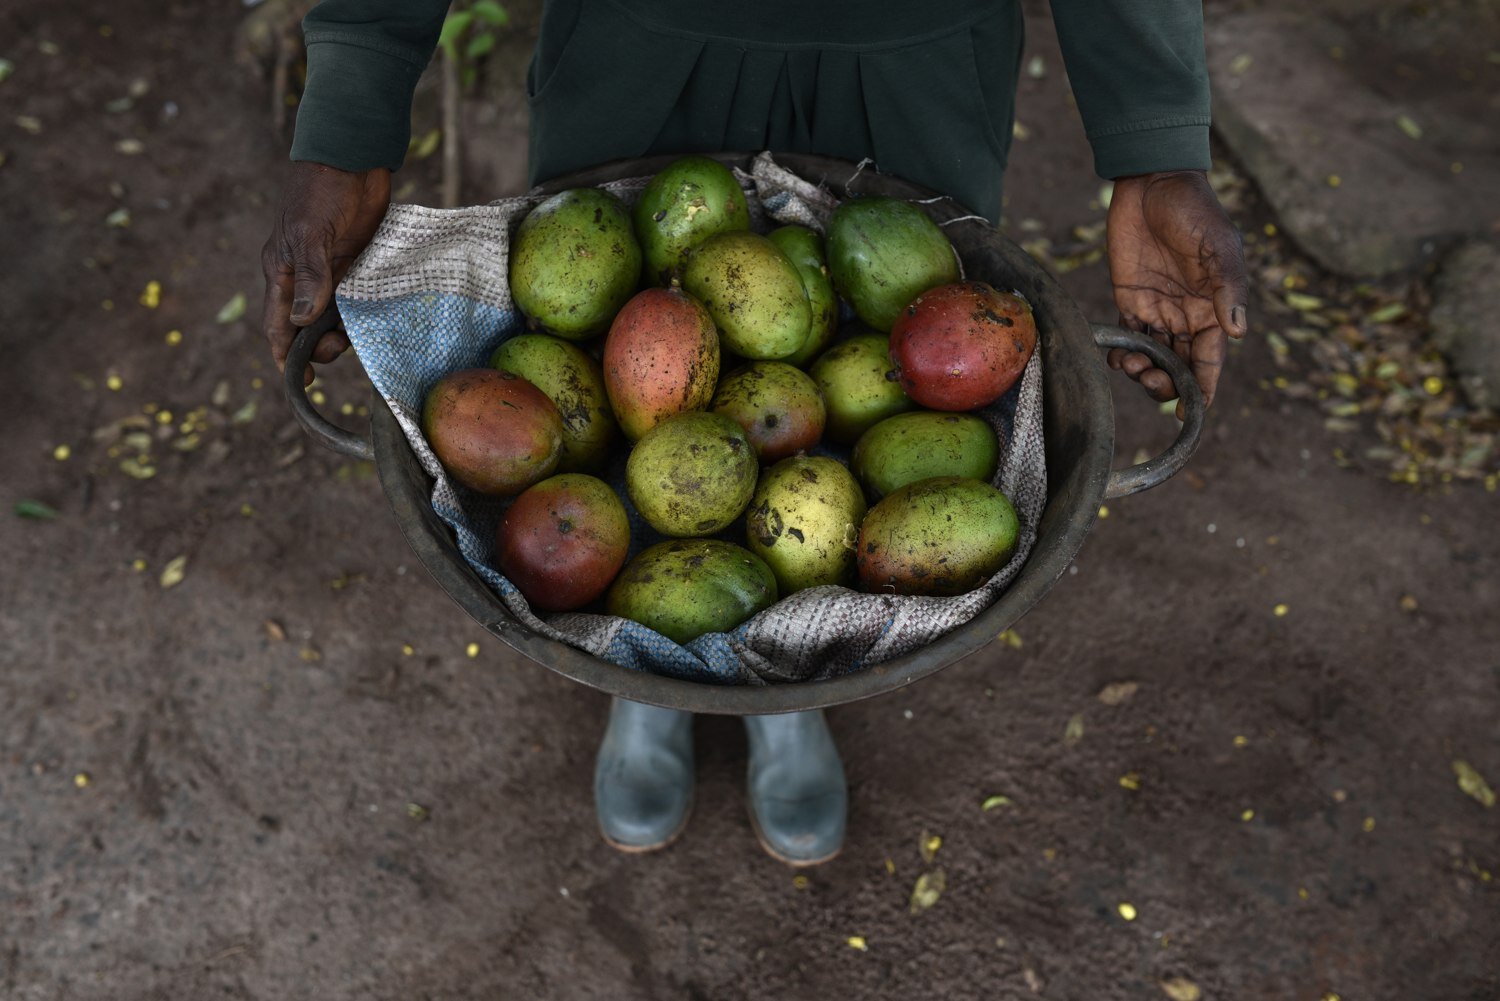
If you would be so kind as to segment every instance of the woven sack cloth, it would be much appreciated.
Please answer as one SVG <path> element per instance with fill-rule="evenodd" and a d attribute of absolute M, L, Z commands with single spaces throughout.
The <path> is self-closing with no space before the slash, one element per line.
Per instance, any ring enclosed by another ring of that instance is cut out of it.
<path fill-rule="evenodd" d="M 911 652 L 964 623 L 991 604 L 1017 574 L 1033 546 L 1047 494 L 1043 443 L 1041 353 L 1035 351 L 1020 381 L 1001 399 L 978 413 L 993 426 L 1003 447 L 994 484 L 1014 502 L 1021 528 L 1018 548 L 1006 566 L 980 588 L 955 598 L 867 594 L 836 586 L 815 587 L 787 596 L 729 632 L 707 634 L 682 646 L 638 623 L 608 615 L 577 612 L 539 616 L 493 563 L 495 531 L 508 501 L 485 497 L 449 480 L 420 432 L 420 408 L 427 389 L 456 369 L 485 366 L 497 344 L 525 330 L 525 320 L 512 301 L 507 280 L 509 243 L 520 221 L 544 196 L 530 194 L 448 211 L 409 205 L 392 206 L 373 240 L 340 285 L 336 298 L 351 342 L 373 384 L 389 406 L 424 468 L 434 479 L 431 498 L 436 513 L 454 529 L 459 550 L 519 621 L 534 631 L 626 667 L 682 679 L 721 684 L 761 684 L 839 676 Z M 837 201 L 828 191 L 796 177 L 762 153 L 749 174 L 736 171 L 751 207 L 752 226 L 762 232 L 776 224 L 798 222 L 821 231 Z M 659 539 L 631 508 L 620 489 L 633 523 L 631 555 Z M 648 177 L 611 182 L 602 187 L 632 205 Z M 621 488 L 626 447 L 622 444 L 609 480 Z"/>

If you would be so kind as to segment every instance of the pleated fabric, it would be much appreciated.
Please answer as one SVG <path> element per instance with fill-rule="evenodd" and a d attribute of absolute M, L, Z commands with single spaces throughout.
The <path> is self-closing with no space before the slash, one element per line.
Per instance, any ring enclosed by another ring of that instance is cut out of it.
<path fill-rule="evenodd" d="M 770 4 L 658 3 L 629 5 L 623 0 L 552 0 L 527 80 L 532 117 L 530 164 L 533 183 L 610 160 L 659 153 L 780 150 L 873 160 L 876 168 L 934 188 L 993 221 L 999 217 L 1001 182 L 1008 150 L 1023 34 L 1021 12 L 1013 0 L 946 0 L 929 8 L 844 0 L 825 8 L 816 0 L 801 0 L 815 15 L 799 17 L 786 0 Z M 776 17 L 786 26 L 778 35 Z"/>

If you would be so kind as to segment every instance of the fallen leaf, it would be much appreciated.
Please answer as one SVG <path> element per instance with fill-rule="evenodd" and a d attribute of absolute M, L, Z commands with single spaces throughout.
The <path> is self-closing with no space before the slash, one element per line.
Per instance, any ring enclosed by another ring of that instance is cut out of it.
<path fill-rule="evenodd" d="M 1131 699 L 1139 688 L 1139 683 L 1134 681 L 1121 681 L 1107 684 L 1099 691 L 1097 697 L 1099 701 L 1106 705 L 1113 706 L 1119 705 Z"/>
<path fill-rule="evenodd" d="M 1184 977 L 1173 977 L 1159 982 L 1163 991 L 1171 1001 L 1200 1001 L 1202 994 L 1201 990 L 1196 983 Z"/>
<path fill-rule="evenodd" d="M 1368 314 L 1368 319 L 1377 323 L 1390 323 L 1405 317 L 1408 311 L 1405 303 L 1395 302 L 1382 307 Z"/>
<path fill-rule="evenodd" d="M 1316 296 L 1304 293 L 1290 291 L 1285 294 L 1285 300 L 1288 306 L 1300 312 L 1306 312 L 1321 309 L 1324 305 L 1324 300 Z"/>
<path fill-rule="evenodd" d="M 408 817 L 417 822 L 426 822 L 430 817 L 430 808 L 414 802 L 408 802 L 405 807 Z"/>
<path fill-rule="evenodd" d="M 14 513 L 19 517 L 37 520 L 51 520 L 58 517 L 58 511 L 45 503 L 40 501 L 22 499 L 14 505 Z"/>
<path fill-rule="evenodd" d="M 117 141 L 114 148 L 123 155 L 139 155 L 145 151 L 145 145 L 141 140 L 133 138 L 128 138 Z"/>
<path fill-rule="evenodd" d="M 1496 794 L 1483 777 L 1474 767 L 1464 760 L 1453 760 L 1452 767 L 1461 790 L 1486 808 L 1492 808 L 1496 802 Z"/>
<path fill-rule="evenodd" d="M 187 561 L 187 555 L 181 555 L 174 558 L 167 563 L 160 575 L 160 587 L 165 588 L 172 588 L 184 580 Z"/>
<path fill-rule="evenodd" d="M 14 68 L 14 63 L 8 59 L 0 58 L 0 83 L 3 83 L 8 77 L 12 75 Z"/>
<path fill-rule="evenodd" d="M 1084 717 L 1080 712 L 1069 719 L 1065 728 L 1063 739 L 1065 746 L 1071 747 L 1080 742 L 1084 735 Z"/>
<path fill-rule="evenodd" d="M 982 811 L 987 811 L 1002 806 L 1013 805 L 1013 801 L 1008 796 L 1002 795 L 993 795 L 986 798 L 981 805 Z"/>
<path fill-rule="evenodd" d="M 1421 140 L 1423 133 L 1421 126 L 1413 119 L 1406 114 L 1402 114 L 1397 116 L 1395 121 L 1398 128 L 1409 138 L 1413 140 Z"/>
<path fill-rule="evenodd" d="M 436 151 L 441 141 L 442 134 L 440 128 L 433 128 L 420 137 L 412 137 L 410 156 L 418 160 L 426 159 Z"/>
<path fill-rule="evenodd" d="M 283 626 L 275 620 L 267 619 L 263 624 L 265 630 L 269 638 L 275 642 L 282 642 L 286 640 L 286 634 Z"/>
<path fill-rule="evenodd" d="M 242 425 L 248 423 L 254 419 L 257 413 L 257 404 L 256 400 L 252 398 L 230 416 L 230 423 L 236 425 Z"/>
<path fill-rule="evenodd" d="M 1246 72 L 1250 68 L 1253 63 L 1253 57 L 1249 54 L 1242 54 L 1235 57 L 1231 62 L 1229 68 L 1231 72 L 1236 75 L 1240 75 Z"/>
<path fill-rule="evenodd" d="M 920 913 L 932 907 L 938 900 L 947 886 L 944 872 L 941 867 L 922 874 L 914 884 L 909 903 L 909 911 L 913 914 Z"/>
<path fill-rule="evenodd" d="M 105 225 L 111 228 L 125 228 L 129 226 L 131 221 L 131 215 L 129 209 L 124 207 L 119 207 L 108 214 L 105 218 Z"/>
<path fill-rule="evenodd" d="M 919 852 L 924 862 L 931 863 L 942 844 L 942 838 L 937 835 L 932 835 L 924 830 L 919 840 Z"/>
<path fill-rule="evenodd" d="M 849 947 L 862 952 L 868 951 L 868 944 L 866 940 L 863 936 L 850 936 L 846 939 L 846 943 Z"/>
<path fill-rule="evenodd" d="M 216 321 L 221 324 L 233 323 L 243 317 L 246 311 L 247 301 L 244 292 L 237 292 L 221 307 L 216 316 Z"/>

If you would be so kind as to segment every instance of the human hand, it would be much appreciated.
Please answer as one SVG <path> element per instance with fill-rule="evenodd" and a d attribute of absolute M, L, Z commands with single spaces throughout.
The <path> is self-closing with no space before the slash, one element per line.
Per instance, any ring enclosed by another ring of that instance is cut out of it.
<path fill-rule="evenodd" d="M 296 328 L 308 325 L 327 308 L 334 288 L 373 236 L 390 203 L 390 170 L 383 168 L 354 173 L 315 163 L 293 162 L 273 231 L 262 251 L 262 264 L 266 285 L 261 325 L 279 370 L 283 368 Z M 347 336 L 340 328 L 322 336 L 311 358 L 315 363 L 331 362 L 350 346 Z M 313 380 L 313 369 L 309 364 L 303 377 L 306 384 Z"/>
<path fill-rule="evenodd" d="M 1116 181 L 1107 219 L 1108 260 L 1116 303 L 1123 326 L 1151 335 L 1189 363 L 1209 405 L 1212 401 L 1227 351 L 1227 337 L 1242 338 L 1247 330 L 1248 281 L 1240 236 L 1217 199 L 1204 172 L 1193 169 L 1121 178 Z M 1177 395 L 1171 379 L 1142 353 L 1113 348 L 1108 355 L 1109 364 L 1133 377 L 1158 401 L 1169 401 Z M 1185 417 L 1183 403 L 1178 402 L 1178 419 Z"/>

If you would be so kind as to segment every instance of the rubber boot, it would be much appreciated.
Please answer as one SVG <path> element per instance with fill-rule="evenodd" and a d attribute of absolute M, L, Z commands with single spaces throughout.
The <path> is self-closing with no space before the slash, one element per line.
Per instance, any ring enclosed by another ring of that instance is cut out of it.
<path fill-rule="evenodd" d="M 680 835 L 687 822 L 693 796 L 694 779 L 691 713 L 656 707 L 616 698 L 611 703 L 609 722 L 597 756 L 594 789 L 597 814 L 603 838 L 612 846 L 625 852 L 647 852 L 666 847 Z"/>
<path fill-rule="evenodd" d="M 822 711 L 809 711 L 789 714 L 744 717 L 750 746 L 747 785 L 749 812 L 756 835 L 765 851 L 784 863 L 797 867 L 816 865 L 830 860 L 840 852 L 845 836 L 848 797 L 844 769 Z"/>

